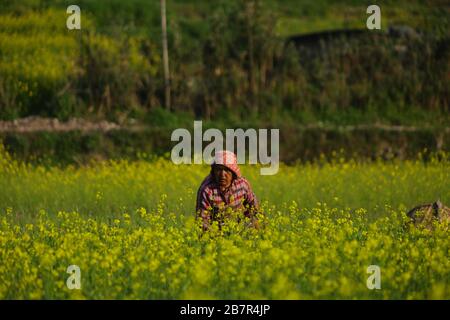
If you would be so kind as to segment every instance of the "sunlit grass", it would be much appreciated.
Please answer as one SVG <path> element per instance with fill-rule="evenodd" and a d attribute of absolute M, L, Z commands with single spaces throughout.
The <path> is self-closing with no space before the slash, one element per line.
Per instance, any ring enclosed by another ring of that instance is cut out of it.
<path fill-rule="evenodd" d="M 199 184 L 208 171 L 206 166 L 176 166 L 164 159 L 153 161 L 113 161 L 94 163 L 85 167 L 46 168 L 16 161 L 2 150 L 0 160 L 0 298 L 13 299 L 29 298 L 34 299 L 122 298 L 135 299 L 299 299 L 320 298 L 343 299 L 448 299 L 450 294 L 448 225 L 437 225 L 434 232 L 413 228 L 408 225 L 405 213 L 406 207 L 440 198 L 444 203 L 450 201 L 448 157 L 443 154 L 427 162 L 421 160 L 365 163 L 337 159 L 307 165 L 281 166 L 279 173 L 273 176 L 260 176 L 258 168 L 248 167 L 242 168 L 262 203 L 260 230 L 249 229 L 231 220 L 220 232 L 215 226 L 211 232 L 201 235 L 199 226 L 194 217 L 195 194 Z M 66 286 L 68 265 L 78 265 L 81 270 L 81 290 L 69 290 Z M 369 265 L 378 265 L 381 271 L 381 289 L 369 290 L 366 285 Z"/>

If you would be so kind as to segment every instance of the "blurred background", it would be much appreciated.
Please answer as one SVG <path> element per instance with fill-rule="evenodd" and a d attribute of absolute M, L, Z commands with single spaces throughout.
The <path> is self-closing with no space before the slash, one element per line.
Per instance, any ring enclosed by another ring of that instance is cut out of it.
<path fill-rule="evenodd" d="M 166 0 L 167 36 L 170 77 L 170 104 L 167 99 L 164 72 L 160 0 L 26 0 L 12 1 L 0 0 L 0 138 L 7 149 L 19 158 L 60 163 L 84 163 L 90 159 L 121 158 L 138 158 L 145 154 L 167 156 L 174 144 L 169 139 L 173 129 L 183 127 L 193 131 L 193 120 L 203 120 L 205 128 L 280 128 L 280 159 L 285 162 L 312 160 L 337 153 L 372 159 L 410 158 L 422 151 L 450 150 L 450 120 L 449 93 L 450 67 L 450 2 L 438 0 L 418 1 L 376 1 L 381 9 L 381 30 L 368 30 L 366 26 L 368 1 L 232 0 Z M 74 3 L 81 8 L 81 30 L 68 30 L 66 8 Z"/>

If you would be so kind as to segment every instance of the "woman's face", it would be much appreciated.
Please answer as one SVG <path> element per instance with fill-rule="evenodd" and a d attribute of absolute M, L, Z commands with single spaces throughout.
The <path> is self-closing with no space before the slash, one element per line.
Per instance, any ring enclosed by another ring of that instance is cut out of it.
<path fill-rule="evenodd" d="M 233 178 L 233 174 L 231 170 L 222 165 L 214 165 L 213 168 L 213 174 L 216 182 L 219 186 L 221 189 L 225 189 L 229 187 L 231 185 Z"/>

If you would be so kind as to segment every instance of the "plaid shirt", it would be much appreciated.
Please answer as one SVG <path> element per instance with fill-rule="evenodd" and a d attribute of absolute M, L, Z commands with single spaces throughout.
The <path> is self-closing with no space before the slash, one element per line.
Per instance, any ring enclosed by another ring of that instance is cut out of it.
<path fill-rule="evenodd" d="M 223 212 L 230 207 L 233 211 L 239 210 L 243 210 L 245 216 L 250 217 L 254 216 L 254 209 L 257 209 L 259 205 L 255 195 L 249 183 L 244 177 L 235 178 L 229 188 L 223 193 L 220 190 L 212 175 L 210 173 L 205 179 L 198 190 L 197 197 L 196 211 L 199 217 L 201 217 L 203 221 L 203 228 L 207 230 L 211 222 L 215 220 L 219 221 L 219 225 L 223 224 L 223 220 L 219 217 L 221 212 Z"/>

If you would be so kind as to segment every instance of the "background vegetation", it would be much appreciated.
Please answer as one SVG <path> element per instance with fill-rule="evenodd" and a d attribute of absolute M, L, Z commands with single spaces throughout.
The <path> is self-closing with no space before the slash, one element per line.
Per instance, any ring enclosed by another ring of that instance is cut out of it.
<path fill-rule="evenodd" d="M 289 36 L 335 29 L 365 29 L 367 1 L 276 1 L 270 0 L 234 1 L 168 1 L 169 45 L 173 102 L 170 110 L 163 109 L 163 83 L 160 41 L 160 10 L 158 1 L 131 0 L 125 2 L 116 0 L 106 1 L 81 0 L 77 2 L 82 10 L 82 31 L 68 31 L 65 22 L 67 15 L 65 11 L 70 1 L 25 0 L 17 2 L 2 2 L 0 8 L 0 119 L 8 120 L 33 115 L 67 119 L 74 116 L 95 119 L 109 119 L 123 124 L 133 119 L 156 126 L 175 126 L 186 123 L 195 118 L 235 125 L 250 124 L 295 125 L 299 123 L 323 122 L 335 124 L 379 122 L 442 126 L 449 121 L 449 93 L 447 87 L 450 61 L 448 36 L 449 8 L 442 1 L 381 1 L 383 32 L 365 30 L 364 37 L 339 39 L 324 44 L 319 54 L 309 55 L 300 52 L 287 42 Z M 389 25 L 407 24 L 420 33 L 420 37 L 393 37 L 384 35 Z"/>

